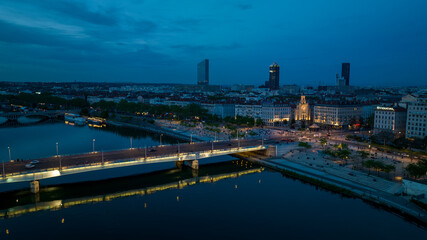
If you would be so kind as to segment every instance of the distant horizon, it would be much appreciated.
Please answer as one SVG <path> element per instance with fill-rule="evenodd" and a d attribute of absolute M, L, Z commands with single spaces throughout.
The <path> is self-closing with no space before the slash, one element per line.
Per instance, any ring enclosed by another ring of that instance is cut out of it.
<path fill-rule="evenodd" d="M 158 83 L 150 82 L 125 82 L 103 81 L 94 81 L 90 82 L 86 81 L 62 81 L 64 82 L 52 81 L 47 82 L 39 81 L 12 81 L 0 80 L 0 83 L 32 83 L 55 84 L 66 84 L 81 83 L 85 84 L 86 83 L 95 84 L 99 83 L 110 84 L 119 84 L 126 85 L 124 84 L 145 85 L 180 85 L 197 86 L 201 86 L 193 83 L 184 83 L 162 82 Z M 383 85 L 379 86 L 365 85 L 367 86 L 357 85 L 350 85 L 350 87 L 371 88 L 387 87 L 388 88 L 397 88 L 401 87 L 410 88 L 427 88 L 427 84 L 425 85 L 411 85 L 401 86 L 395 85 L 396 86 L 388 85 L 390 86 Z M 256 88 L 258 88 L 264 84 L 255 85 L 253 84 L 241 84 L 237 83 L 235 84 L 220 84 L 222 85 L 214 84 L 210 84 L 205 86 L 224 86 L 231 87 L 236 85 L 249 86 L 253 86 Z M 280 87 L 285 86 L 299 86 L 306 87 L 333 86 L 337 85 L 317 85 L 301 84 L 291 83 L 289 84 L 280 84 Z"/>
<path fill-rule="evenodd" d="M 180 2 L 165 0 L 160 6 L 158 1 L 149 0 L 145 1 L 124 0 L 119 2 L 92 0 L 58 1 L 2 0 L 0 4 L 0 31 L 4 33 L 0 35 L 0 80 L 19 82 L 31 81 L 68 82 L 75 80 L 85 82 L 172 82 L 190 84 L 197 84 L 197 63 L 204 59 L 210 59 L 210 83 L 218 85 L 233 84 L 262 85 L 268 78 L 268 68 L 274 61 L 280 65 L 280 85 L 297 83 L 301 85 L 335 85 L 335 73 L 341 74 L 341 63 L 350 62 L 350 86 L 412 86 L 427 81 L 427 16 L 424 11 L 427 7 L 427 1 L 415 0 L 407 2 L 382 0 L 374 1 L 331 1 L 327 3 L 311 0 L 304 1 L 272 0 L 266 2 L 234 0 L 230 1 L 207 0 L 200 2 Z M 214 15 L 211 9 L 217 9 Z"/>

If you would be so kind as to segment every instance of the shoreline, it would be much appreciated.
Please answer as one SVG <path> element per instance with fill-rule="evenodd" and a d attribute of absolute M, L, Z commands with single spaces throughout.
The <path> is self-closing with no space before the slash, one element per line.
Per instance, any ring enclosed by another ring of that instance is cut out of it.
<path fill-rule="evenodd" d="M 277 171 L 287 176 L 325 189 L 337 193 L 341 194 L 347 197 L 358 198 L 371 204 L 382 207 L 387 210 L 397 214 L 402 217 L 415 223 L 422 228 L 427 229 L 427 212 L 410 201 L 406 201 L 405 206 L 397 200 L 404 200 L 403 198 L 382 192 L 378 190 L 338 177 L 328 174 L 324 175 L 316 174 L 315 169 L 308 169 L 308 167 L 299 164 L 298 168 L 289 165 L 273 162 L 277 158 L 263 159 L 257 159 L 250 157 L 239 156 L 237 157 L 254 162 Z"/>
<path fill-rule="evenodd" d="M 115 121 L 107 121 L 107 125 L 108 124 L 119 127 L 127 127 L 139 129 L 149 132 L 157 134 L 162 134 L 181 140 L 190 142 L 191 140 L 194 142 L 198 142 L 205 141 L 198 136 L 194 135 L 193 136 L 184 134 L 184 132 L 175 132 L 169 129 L 156 125 L 149 126 L 147 125 L 140 125 Z"/>

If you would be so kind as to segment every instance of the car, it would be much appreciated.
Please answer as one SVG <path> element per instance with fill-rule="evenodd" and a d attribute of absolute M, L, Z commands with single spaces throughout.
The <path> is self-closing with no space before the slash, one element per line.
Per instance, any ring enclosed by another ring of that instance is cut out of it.
<path fill-rule="evenodd" d="M 33 165 L 40 163 L 38 160 L 34 160 L 29 163 Z"/>
<path fill-rule="evenodd" d="M 30 169 L 34 168 L 36 166 L 32 164 L 27 164 L 26 163 L 25 168 Z"/>

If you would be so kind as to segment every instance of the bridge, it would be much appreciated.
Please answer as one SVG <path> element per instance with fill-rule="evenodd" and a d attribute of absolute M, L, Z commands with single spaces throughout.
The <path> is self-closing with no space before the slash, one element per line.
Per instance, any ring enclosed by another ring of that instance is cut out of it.
<path fill-rule="evenodd" d="M 28 169 L 24 166 L 33 160 L 18 162 L 11 162 L 3 163 L 2 168 L 2 177 L 0 181 L 0 185 L 4 184 L 20 182 L 31 182 L 32 191 L 38 192 L 39 188 L 39 180 L 44 179 L 107 169 L 146 164 L 150 164 L 168 162 L 175 162 L 178 167 L 186 164 L 191 168 L 198 169 L 199 165 L 199 160 L 212 157 L 254 151 L 266 150 L 267 148 L 263 140 L 233 140 L 235 141 L 213 142 L 208 142 L 162 146 L 158 146 L 151 148 L 134 148 L 123 150 L 103 152 L 96 152 L 74 155 L 59 155 L 41 159 L 37 159 L 39 162 L 34 169 Z"/>
<path fill-rule="evenodd" d="M 35 199 L 18 196 L 23 200 L 17 201 L 18 195 L 3 195 L 2 204 L 0 211 L 0 219 L 10 218 L 40 211 L 54 211 L 81 205 L 94 204 L 106 201 L 111 201 L 116 199 L 137 196 L 144 196 L 163 191 L 174 189 L 181 189 L 198 184 L 212 183 L 226 179 L 238 178 L 245 175 L 262 172 L 265 168 L 261 167 L 243 167 L 243 161 L 240 169 L 229 172 L 218 168 L 223 165 L 207 166 L 205 173 L 200 176 L 190 176 L 187 178 L 181 179 L 180 175 L 181 171 L 167 171 L 168 174 L 160 173 L 153 176 L 147 175 L 140 176 L 134 181 L 142 182 L 146 181 L 147 186 L 135 188 L 135 186 L 127 181 L 117 180 L 120 182 L 111 186 L 102 182 L 87 186 L 80 185 L 68 187 L 67 191 L 70 193 L 67 198 L 62 198 L 63 194 L 55 194 L 56 190 L 47 194 L 40 193 L 41 197 L 36 197 Z M 155 183 L 154 176 L 160 176 L 166 181 L 163 184 Z M 148 205 L 144 204 L 145 208 Z"/>
<path fill-rule="evenodd" d="M 65 113 L 65 111 L 61 111 L 51 110 L 49 111 L 30 111 L 24 112 L 20 111 L 14 112 L 10 112 L 0 113 L 0 117 L 7 119 L 6 121 L 0 124 L 0 126 L 18 125 L 22 125 L 24 126 L 42 122 L 50 119 L 54 119 L 59 116 L 63 116 Z M 41 117 L 40 121 L 29 123 L 22 123 L 17 120 L 22 117 Z"/>

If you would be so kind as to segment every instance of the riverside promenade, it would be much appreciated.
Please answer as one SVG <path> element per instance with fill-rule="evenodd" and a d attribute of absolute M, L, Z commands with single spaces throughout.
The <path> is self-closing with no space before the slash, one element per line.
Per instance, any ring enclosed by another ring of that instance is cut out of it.
<path fill-rule="evenodd" d="M 291 172 L 297 176 L 301 176 L 301 180 L 310 179 L 351 192 L 353 196 L 356 196 L 364 200 L 380 205 L 393 211 L 403 216 L 415 221 L 421 225 L 427 228 L 427 211 L 412 203 L 409 198 L 401 196 L 402 188 L 401 183 L 387 180 L 361 172 L 336 165 L 323 159 L 317 154 L 315 154 L 317 161 L 312 156 L 306 153 L 303 148 L 299 148 L 294 144 L 277 146 L 277 152 L 281 153 L 297 149 L 301 150 L 303 157 L 298 158 L 274 157 L 269 158 L 255 153 L 243 153 L 237 154 L 237 156 L 273 169 L 284 172 Z M 281 156 L 287 154 L 278 154 Z"/>

